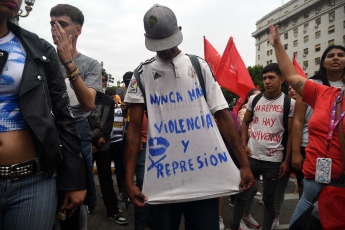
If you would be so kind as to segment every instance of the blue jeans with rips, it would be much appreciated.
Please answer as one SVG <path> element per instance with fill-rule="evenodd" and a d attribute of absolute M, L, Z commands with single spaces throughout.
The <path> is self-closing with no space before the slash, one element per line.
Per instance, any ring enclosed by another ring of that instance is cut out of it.
<path fill-rule="evenodd" d="M 1 196 L 0 205 L 0 229 L 23 230 L 32 230 L 30 229 L 41 230 L 52 229 L 53 227 L 57 205 L 57 201 L 56 178 L 48 178 L 41 173 L 37 173 L 32 175 L 26 176 L 15 181 L 11 181 L 11 179 L 0 179 L 0 192 Z"/>
<path fill-rule="evenodd" d="M 90 207 L 95 207 L 97 204 L 96 190 L 94 178 L 93 167 L 91 141 L 91 132 L 89 124 L 86 118 L 85 120 L 76 123 L 76 127 L 77 131 L 80 136 L 81 140 L 81 152 L 83 157 L 86 175 L 86 187 L 87 193 L 86 197 L 84 201 L 84 204 Z"/>

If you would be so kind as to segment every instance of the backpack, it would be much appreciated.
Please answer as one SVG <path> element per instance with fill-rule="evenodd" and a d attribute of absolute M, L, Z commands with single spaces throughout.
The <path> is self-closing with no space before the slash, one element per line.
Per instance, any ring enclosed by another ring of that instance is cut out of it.
<path fill-rule="evenodd" d="M 288 116 L 290 111 L 291 99 L 288 95 L 284 94 L 283 113 L 283 123 L 284 131 L 282 141 L 282 146 L 284 147 L 283 154 L 283 161 L 285 160 L 287 147 L 288 133 Z M 254 109 L 257 103 L 263 95 L 265 93 L 260 93 L 254 97 L 252 104 L 252 116 L 248 124 L 252 122 L 253 121 L 254 113 L 255 110 Z"/>
<path fill-rule="evenodd" d="M 207 101 L 205 86 L 203 76 L 202 76 L 200 64 L 197 58 L 199 58 L 195 55 L 187 54 L 185 54 L 189 57 L 193 67 L 197 75 L 199 82 L 201 86 L 204 97 L 207 103 Z M 144 98 L 144 102 L 145 106 L 146 107 L 146 97 L 145 90 L 141 82 L 141 80 L 138 72 L 138 68 L 136 68 L 133 73 L 134 73 L 135 78 L 140 89 Z M 145 109 L 146 111 L 147 109 L 145 108 Z"/>

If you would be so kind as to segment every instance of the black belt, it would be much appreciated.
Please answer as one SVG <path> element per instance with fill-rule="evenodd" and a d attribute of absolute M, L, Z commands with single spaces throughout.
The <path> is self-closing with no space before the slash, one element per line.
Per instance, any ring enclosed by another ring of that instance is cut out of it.
<path fill-rule="evenodd" d="M 34 159 L 20 163 L 7 166 L 0 166 L 0 178 L 15 180 L 17 180 L 23 177 L 34 174 L 40 171 L 41 171 L 40 163 L 38 157 Z"/>

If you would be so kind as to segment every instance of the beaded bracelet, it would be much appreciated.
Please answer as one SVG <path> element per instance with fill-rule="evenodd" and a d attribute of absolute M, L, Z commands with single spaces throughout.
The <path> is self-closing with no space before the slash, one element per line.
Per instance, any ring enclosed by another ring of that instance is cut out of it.
<path fill-rule="evenodd" d="M 77 78 L 81 75 L 79 71 L 75 76 L 71 77 L 69 77 L 69 81 L 72 82 L 76 80 L 77 80 Z"/>
<path fill-rule="evenodd" d="M 72 77 L 78 73 L 79 71 L 76 65 L 74 69 L 74 70 L 67 74 L 67 77 Z"/>
<path fill-rule="evenodd" d="M 65 62 L 64 65 L 69 64 L 73 62 L 73 59 L 70 60 Z"/>
<path fill-rule="evenodd" d="M 80 73 L 79 71 L 75 73 L 76 74 L 70 75 L 68 77 L 70 80 L 72 77 L 72 79 L 81 74 Z"/>

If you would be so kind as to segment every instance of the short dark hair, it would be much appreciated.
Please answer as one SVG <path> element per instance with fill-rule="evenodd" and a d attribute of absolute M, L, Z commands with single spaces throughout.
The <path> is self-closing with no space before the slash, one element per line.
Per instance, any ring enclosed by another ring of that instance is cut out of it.
<path fill-rule="evenodd" d="M 53 16 L 59 17 L 57 16 L 66 16 L 70 17 L 73 22 L 82 26 L 83 26 L 84 20 L 84 16 L 82 12 L 77 8 L 68 4 L 59 4 L 57 5 L 51 9 L 50 14 L 51 18 Z"/>
<path fill-rule="evenodd" d="M 263 68 L 263 70 L 262 74 L 269 73 L 267 72 L 272 72 L 276 73 L 280 78 L 282 75 L 282 74 L 277 63 L 272 63 L 268 65 Z"/>

